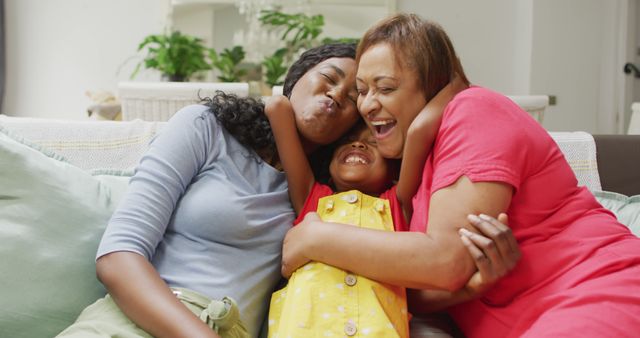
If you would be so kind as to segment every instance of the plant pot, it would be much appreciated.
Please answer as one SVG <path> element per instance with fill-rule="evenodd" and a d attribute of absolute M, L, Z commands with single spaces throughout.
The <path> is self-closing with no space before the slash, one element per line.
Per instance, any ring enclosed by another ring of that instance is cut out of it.
<path fill-rule="evenodd" d="M 188 82 L 188 79 L 184 77 L 186 76 L 174 74 L 172 75 L 164 74 L 162 75 L 162 79 L 163 81 L 172 82 Z"/>

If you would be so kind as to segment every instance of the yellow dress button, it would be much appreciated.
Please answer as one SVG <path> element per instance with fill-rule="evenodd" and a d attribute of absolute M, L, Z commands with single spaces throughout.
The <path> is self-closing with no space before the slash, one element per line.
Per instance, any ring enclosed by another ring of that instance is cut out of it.
<path fill-rule="evenodd" d="M 348 320 L 346 324 L 345 323 L 344 332 L 349 336 L 353 336 L 356 334 L 357 330 L 356 324 L 352 321 L 354 320 Z"/>
<path fill-rule="evenodd" d="M 347 202 L 351 204 L 352 204 L 358 201 L 358 196 L 355 194 L 348 194 L 343 196 L 342 195 L 342 199 Z"/>
<path fill-rule="evenodd" d="M 354 286 L 357 282 L 357 278 L 355 275 L 351 274 L 347 274 L 344 280 L 346 285 L 350 286 Z"/>
<path fill-rule="evenodd" d="M 329 211 L 333 210 L 334 206 L 334 201 L 332 200 L 328 200 L 325 205 L 325 210 L 328 211 Z"/>
<path fill-rule="evenodd" d="M 377 201 L 376 202 L 374 208 L 377 212 L 382 213 L 384 210 L 384 206 L 385 208 L 384 202 L 383 202 L 379 200 Z"/>

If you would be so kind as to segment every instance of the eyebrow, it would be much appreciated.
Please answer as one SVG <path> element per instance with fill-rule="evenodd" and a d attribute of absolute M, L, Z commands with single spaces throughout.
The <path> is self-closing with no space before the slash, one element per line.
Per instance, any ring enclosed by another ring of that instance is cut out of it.
<path fill-rule="evenodd" d="M 373 79 L 375 83 L 381 80 L 387 79 L 395 81 L 397 81 L 397 79 L 395 77 L 383 75 L 379 75 L 381 76 L 377 76 Z M 357 77 L 356 76 L 356 81 L 360 81 L 363 82 L 365 81 L 361 79 L 363 78 Z"/>
<path fill-rule="evenodd" d="M 338 75 L 343 78 L 346 77 L 346 76 L 343 70 L 340 68 L 332 64 L 328 64 L 328 66 L 335 70 Z"/>

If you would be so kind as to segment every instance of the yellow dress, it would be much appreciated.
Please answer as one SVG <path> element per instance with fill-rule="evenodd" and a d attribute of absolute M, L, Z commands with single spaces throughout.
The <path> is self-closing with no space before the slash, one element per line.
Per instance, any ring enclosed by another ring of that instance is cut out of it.
<path fill-rule="evenodd" d="M 405 288 L 377 282 L 361 276 L 318 262 L 310 262 L 294 272 L 286 287 L 272 294 L 269 316 L 269 338 L 323 337 L 409 337 L 408 318 Z M 390 231 L 394 230 L 389 204 L 387 200 L 369 196 L 358 191 L 354 190 L 324 197 L 319 200 L 317 211 L 323 221 L 344 223 L 367 228 Z"/>

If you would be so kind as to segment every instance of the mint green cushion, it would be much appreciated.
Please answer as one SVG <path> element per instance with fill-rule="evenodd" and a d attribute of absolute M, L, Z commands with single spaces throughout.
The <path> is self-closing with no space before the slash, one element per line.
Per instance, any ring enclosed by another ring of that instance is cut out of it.
<path fill-rule="evenodd" d="M 110 172 L 117 175 L 92 175 L 66 162 L 63 158 L 20 139 L 0 126 L 0 337 L 53 337 L 73 322 L 82 309 L 105 294 L 105 290 L 95 277 L 95 255 L 100 238 L 117 202 L 124 192 L 128 183 L 128 173 Z"/>
<path fill-rule="evenodd" d="M 632 232 L 637 236 L 640 236 L 640 195 L 637 195 L 629 197 L 625 195 L 613 192 L 605 191 L 594 191 L 593 193 L 598 201 L 606 208 L 614 212 L 620 222 L 628 226 Z"/>

